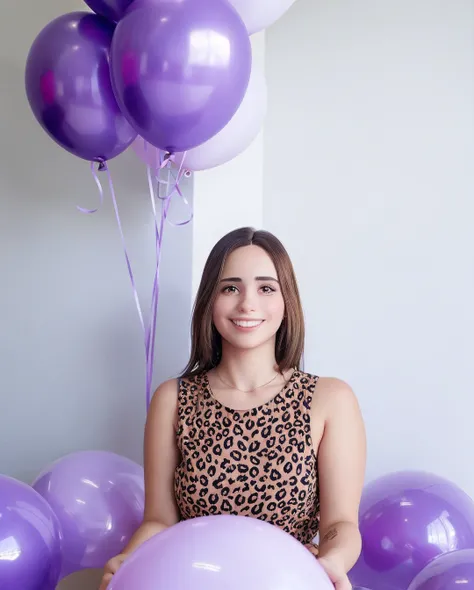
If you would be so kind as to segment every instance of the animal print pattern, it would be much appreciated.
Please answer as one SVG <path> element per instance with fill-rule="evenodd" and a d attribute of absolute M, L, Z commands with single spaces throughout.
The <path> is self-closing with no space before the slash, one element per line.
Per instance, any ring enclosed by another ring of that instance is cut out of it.
<path fill-rule="evenodd" d="M 214 398 L 205 372 L 191 378 L 180 380 L 179 389 L 177 438 L 182 458 L 175 472 L 175 493 L 182 519 L 219 514 L 231 514 L 255 517 L 278 526 L 306 545 L 313 540 L 318 530 L 319 495 L 317 461 L 310 430 L 310 410 L 317 377 L 295 370 L 286 385 L 270 402 L 249 410 L 237 410 L 226 407 Z"/>

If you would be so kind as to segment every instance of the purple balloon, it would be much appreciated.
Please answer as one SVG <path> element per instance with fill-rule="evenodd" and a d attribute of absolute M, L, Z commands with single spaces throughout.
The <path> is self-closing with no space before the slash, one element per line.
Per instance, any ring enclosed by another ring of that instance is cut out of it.
<path fill-rule="evenodd" d="M 272 590 L 334 590 L 334 586 L 317 560 L 300 542 L 276 526 L 256 518 L 228 515 L 197 517 L 183 521 L 152 537 L 131 554 L 114 576 L 107 590 L 128 590 L 132 588 L 142 590 Z"/>
<path fill-rule="evenodd" d="M 54 590 L 59 579 L 61 564 L 61 532 L 59 523 L 49 504 L 30 486 L 13 478 L 0 475 L 0 590 Z"/>
<path fill-rule="evenodd" d="M 111 67 L 114 90 L 121 108 L 139 134 L 155 147 L 171 152 L 185 151 L 203 143 L 219 132 L 230 120 L 237 110 L 245 94 L 250 76 L 252 58 L 250 41 L 245 25 L 234 8 L 225 0 L 135 0 L 117 27 L 112 44 Z"/>
<path fill-rule="evenodd" d="M 85 0 L 86 4 L 96 13 L 103 16 L 109 20 L 117 23 L 124 15 L 127 9 L 133 0 Z"/>
<path fill-rule="evenodd" d="M 49 23 L 39 34 L 33 43 L 27 59 L 25 77 L 26 93 L 33 113 L 44 130 L 64 149 L 85 160 L 101 162 L 111 159 L 123 152 L 135 140 L 136 132 L 121 112 L 114 95 L 110 78 L 109 57 L 114 28 L 113 24 L 103 17 L 86 12 L 74 12 L 62 16 Z"/>
<path fill-rule="evenodd" d="M 389 474 L 370 483 L 363 492 L 360 507 L 360 529 L 362 537 L 362 551 L 359 559 L 349 574 L 352 583 L 378 590 L 405 590 L 413 579 L 432 559 L 454 550 L 474 548 L 474 502 L 466 493 L 450 481 L 429 473 L 408 471 Z"/>
<path fill-rule="evenodd" d="M 464 590 L 474 590 L 474 550 L 470 549 L 455 551 L 441 556 L 437 558 L 425 567 L 415 578 L 410 585 L 408 590 L 458 590 L 461 588 Z"/>
<path fill-rule="evenodd" d="M 63 565 L 60 578 L 86 568 L 101 568 L 112 557 L 120 553 L 142 522 L 144 509 L 144 479 L 143 468 L 127 458 L 106 451 L 84 451 L 65 456 L 46 468 L 34 481 L 33 486 L 49 503 L 57 515 L 63 531 Z"/>

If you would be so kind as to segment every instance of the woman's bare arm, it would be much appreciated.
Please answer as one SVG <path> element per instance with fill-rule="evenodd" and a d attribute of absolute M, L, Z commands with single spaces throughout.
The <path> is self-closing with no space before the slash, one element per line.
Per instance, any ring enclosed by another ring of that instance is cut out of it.
<path fill-rule="evenodd" d="M 319 557 L 323 558 L 328 556 L 340 563 L 345 572 L 349 571 L 357 560 L 361 550 L 361 540 L 358 523 L 359 505 L 364 481 L 366 460 L 366 435 L 363 421 L 357 400 L 351 388 L 343 381 L 336 379 L 321 379 L 323 402 L 325 418 L 324 429 L 318 452 L 318 463 L 320 490 L 320 538 Z"/>

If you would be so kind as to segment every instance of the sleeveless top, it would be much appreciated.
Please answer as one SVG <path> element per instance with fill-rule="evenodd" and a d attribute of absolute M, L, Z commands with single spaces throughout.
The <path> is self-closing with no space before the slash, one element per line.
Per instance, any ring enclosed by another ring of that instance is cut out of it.
<path fill-rule="evenodd" d="M 313 447 L 310 426 L 311 402 L 318 377 L 296 370 L 283 388 L 270 402 L 249 410 L 236 410 L 225 406 L 213 397 L 206 372 L 179 381 L 177 440 L 181 458 L 175 472 L 174 482 L 176 501 L 183 520 L 207 515 L 228 514 L 256 517 L 279 527 L 304 544 L 311 543 L 319 529 L 319 491 L 316 453 Z"/>

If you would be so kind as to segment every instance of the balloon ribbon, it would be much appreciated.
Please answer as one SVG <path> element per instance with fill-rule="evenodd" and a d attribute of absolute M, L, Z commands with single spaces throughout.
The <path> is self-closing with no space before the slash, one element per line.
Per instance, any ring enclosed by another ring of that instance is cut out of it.
<path fill-rule="evenodd" d="M 170 221 L 168 215 L 173 196 L 178 195 L 191 210 L 191 206 L 183 194 L 179 185 L 183 176 L 188 172 L 181 166 L 175 176 L 172 172 L 170 154 L 156 150 L 159 160 L 153 170 L 147 164 L 147 177 L 155 229 L 155 249 L 156 261 L 153 282 L 150 312 L 148 322 L 145 320 L 127 248 L 111 174 L 106 162 L 101 162 L 98 169 L 106 173 L 111 196 L 134 298 L 135 303 L 144 336 L 146 379 L 145 392 L 146 406 L 147 412 L 151 402 L 152 394 L 157 317 L 160 288 L 160 270 L 164 230 L 166 222 L 176 227 L 186 225 L 191 222 L 193 215 L 192 210 L 188 219 L 177 223 Z M 94 162 L 91 162 L 91 169 L 93 177 L 99 191 L 99 206 L 94 209 L 88 209 L 77 207 L 80 212 L 87 214 L 97 213 L 104 200 L 104 191 L 94 166 Z M 161 185 L 166 185 L 166 194 L 161 197 L 160 190 Z M 167 180 L 162 180 L 160 175 L 167 171 Z M 160 202 L 159 213 L 157 206 L 156 200 Z M 170 183 L 172 175 L 174 182 Z"/>

